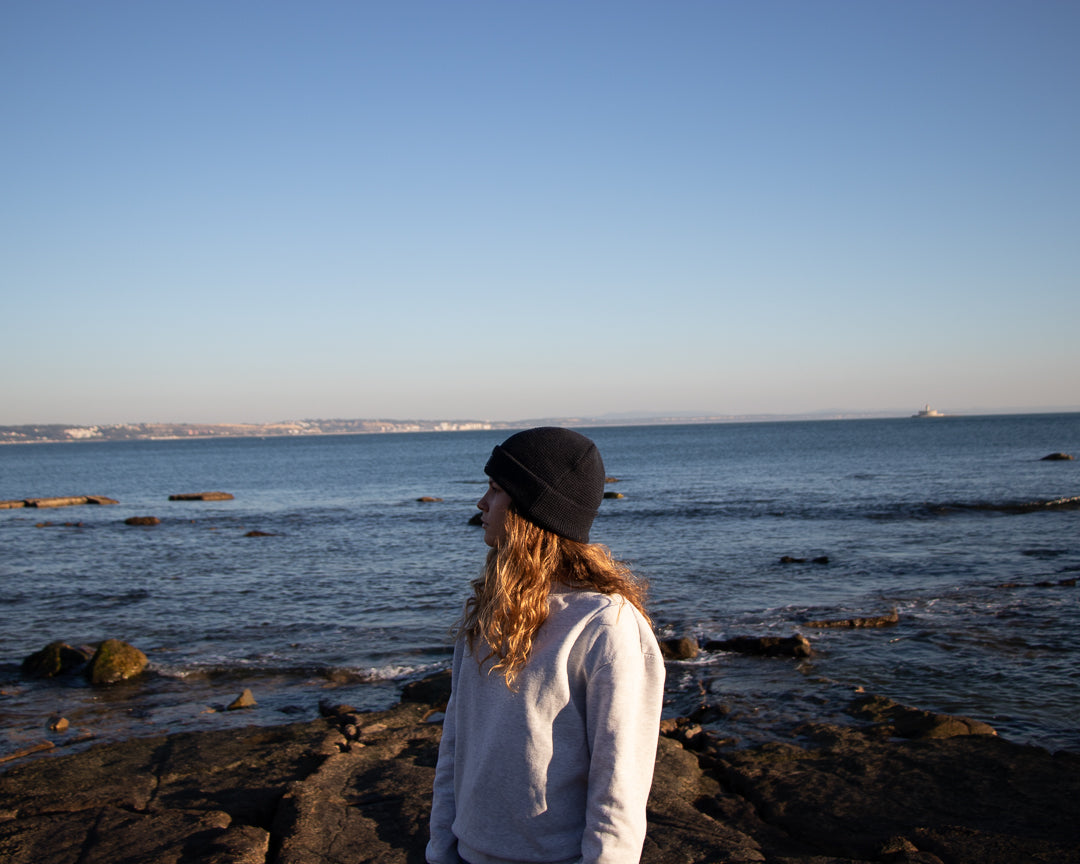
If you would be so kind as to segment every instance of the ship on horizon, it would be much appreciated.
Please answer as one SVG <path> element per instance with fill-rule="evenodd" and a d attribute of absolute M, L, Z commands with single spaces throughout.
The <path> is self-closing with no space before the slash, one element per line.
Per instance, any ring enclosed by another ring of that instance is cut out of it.
<path fill-rule="evenodd" d="M 944 414 L 936 410 L 931 408 L 929 404 L 927 403 L 924 408 L 919 410 L 917 413 L 911 416 L 914 418 L 944 417 Z"/>

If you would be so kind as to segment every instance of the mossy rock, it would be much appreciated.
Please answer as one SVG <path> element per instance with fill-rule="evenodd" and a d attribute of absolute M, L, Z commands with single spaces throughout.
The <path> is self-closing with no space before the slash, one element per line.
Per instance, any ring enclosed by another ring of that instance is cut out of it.
<path fill-rule="evenodd" d="M 134 677 L 143 672 L 148 664 L 147 656 L 138 649 L 125 642 L 115 639 L 109 639 L 99 645 L 90 662 L 87 672 L 87 676 L 91 683 L 97 685 L 111 684 Z"/>
<path fill-rule="evenodd" d="M 54 641 L 39 651 L 26 657 L 21 664 L 21 670 L 23 675 L 34 678 L 48 678 L 69 673 L 86 663 L 89 657 L 89 653 L 69 645 L 61 641 Z"/>

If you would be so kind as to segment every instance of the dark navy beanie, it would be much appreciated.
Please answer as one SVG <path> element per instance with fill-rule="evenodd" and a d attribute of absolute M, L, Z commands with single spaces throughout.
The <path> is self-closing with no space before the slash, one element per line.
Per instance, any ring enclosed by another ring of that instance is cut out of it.
<path fill-rule="evenodd" d="M 589 531 L 604 496 L 605 470 L 598 449 L 590 439 L 574 431 L 558 427 L 538 427 L 514 434 L 494 449 L 484 469 L 485 473 L 508 493 L 518 513 L 540 527 L 566 538 L 584 543 L 589 542 Z"/>

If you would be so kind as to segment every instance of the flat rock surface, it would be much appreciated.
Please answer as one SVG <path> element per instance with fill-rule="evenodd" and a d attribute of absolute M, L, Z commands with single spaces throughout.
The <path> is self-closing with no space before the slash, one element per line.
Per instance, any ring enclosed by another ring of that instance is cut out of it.
<path fill-rule="evenodd" d="M 290 725 L 174 735 L 98 745 L 82 753 L 38 758 L 9 767 L 0 777 L 0 859 L 8 864 L 157 864 L 195 862 L 254 864 L 338 864 L 422 862 L 440 725 L 426 720 L 430 707 L 405 702 L 388 712 L 354 714 Z M 851 862 L 921 862 L 925 864 L 1080 864 L 1080 757 L 1012 744 L 992 735 L 901 741 L 884 737 L 879 725 L 810 727 L 796 740 L 744 750 L 726 750 L 702 734 L 685 743 L 673 737 L 660 737 L 643 862 L 647 864 L 704 864 L 708 862 L 768 862 L 772 864 L 847 864 Z"/>

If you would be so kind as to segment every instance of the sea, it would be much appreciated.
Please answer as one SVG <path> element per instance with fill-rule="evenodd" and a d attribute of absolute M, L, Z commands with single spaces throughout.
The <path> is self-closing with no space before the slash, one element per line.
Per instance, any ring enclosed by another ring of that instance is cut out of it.
<path fill-rule="evenodd" d="M 691 637 L 702 643 L 739 636 L 808 636 L 814 653 L 803 660 L 705 651 L 692 660 L 669 662 L 664 713 L 670 718 L 715 705 L 709 728 L 739 747 L 792 736 L 805 721 L 854 722 L 844 711 L 856 694 L 874 693 L 917 708 L 981 719 L 1011 741 L 1080 753 L 1080 461 L 1043 461 L 1050 452 L 1080 453 L 1080 413 L 1058 414 L 584 427 L 600 448 L 615 496 L 604 501 L 591 533 L 650 582 L 650 613 L 660 638 Z M 403 685 L 449 667 L 452 629 L 485 556 L 480 529 L 469 523 L 486 483 L 482 467 L 506 429 L 455 432 L 33 444 L 0 446 L 0 499 L 103 494 L 119 504 L 0 511 L 0 759 L 50 741 L 59 754 L 99 741 L 314 718 L 322 703 L 380 711 L 398 702 Z M 146 652 L 150 670 L 134 682 L 91 688 L 80 676 L 30 681 L 20 675 L 21 660 L 54 640 L 89 646 L 108 638 L 122 639 Z M 898 622 L 883 628 L 814 628 L 808 623 L 888 614 L 896 610 Z M 169 501 L 170 494 L 228 491 L 232 501 Z M 247 688 L 258 704 L 243 710 L 224 709 Z M 131 516 L 157 516 L 155 526 L 128 526 Z M 70 726 L 51 732 L 49 719 L 63 716 Z"/>

